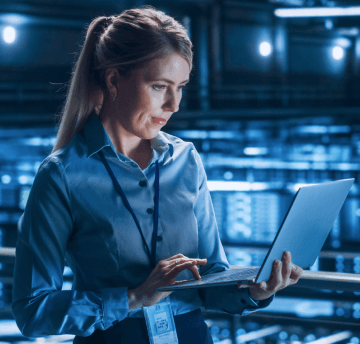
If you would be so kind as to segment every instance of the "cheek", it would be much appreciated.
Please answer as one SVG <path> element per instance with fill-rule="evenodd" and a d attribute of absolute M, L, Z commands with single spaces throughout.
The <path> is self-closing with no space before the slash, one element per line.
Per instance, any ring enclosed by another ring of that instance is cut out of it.
<path fill-rule="evenodd" d="M 149 91 L 143 91 L 141 95 L 141 100 L 140 104 L 139 104 L 144 111 L 150 111 L 154 109 L 158 109 L 161 106 L 162 102 L 162 96 L 160 92 L 158 93 L 153 92 Z"/>

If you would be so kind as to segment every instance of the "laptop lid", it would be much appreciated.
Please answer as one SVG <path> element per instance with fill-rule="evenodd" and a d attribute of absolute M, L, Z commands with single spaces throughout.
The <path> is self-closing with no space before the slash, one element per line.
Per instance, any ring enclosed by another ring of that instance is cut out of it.
<path fill-rule="evenodd" d="M 299 189 L 282 224 L 279 229 L 256 278 L 256 283 L 268 280 L 270 276 L 274 259 L 281 260 L 284 251 L 290 251 L 292 255 L 292 262 L 305 270 L 314 264 L 324 243 L 355 179 L 346 179 L 330 182 L 305 186 Z"/>
<path fill-rule="evenodd" d="M 284 251 L 289 250 L 292 255 L 292 262 L 297 265 L 305 269 L 313 265 L 326 239 L 355 179 L 346 179 L 337 181 L 305 186 L 300 188 L 297 192 L 290 207 L 260 268 L 255 279 L 256 284 L 262 281 L 266 281 L 270 278 L 273 262 L 275 259 L 281 260 Z M 236 284 L 240 282 L 250 282 L 246 272 L 247 268 L 236 270 L 230 270 L 203 276 L 201 280 L 192 280 L 176 285 L 158 288 L 159 291 L 171 291 L 184 289 Z"/>

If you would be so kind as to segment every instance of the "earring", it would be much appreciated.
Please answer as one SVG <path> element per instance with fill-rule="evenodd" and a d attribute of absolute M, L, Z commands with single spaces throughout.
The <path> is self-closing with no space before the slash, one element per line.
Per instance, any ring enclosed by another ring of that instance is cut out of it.
<path fill-rule="evenodd" d="M 117 96 L 113 96 L 112 101 L 115 101 L 116 97 Z"/>

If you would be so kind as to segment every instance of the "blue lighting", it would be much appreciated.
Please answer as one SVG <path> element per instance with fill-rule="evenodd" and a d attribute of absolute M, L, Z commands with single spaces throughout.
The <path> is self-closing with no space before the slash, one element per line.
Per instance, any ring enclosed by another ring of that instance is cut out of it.
<path fill-rule="evenodd" d="M 270 312 L 279 313 L 277 312 L 294 314 L 300 317 L 305 318 L 313 318 L 319 316 L 334 316 L 334 304 L 330 301 L 317 300 L 313 300 L 309 301 L 297 298 L 279 297 L 278 298 L 273 300 L 273 301 L 267 308 L 263 310 L 259 310 L 259 312 Z M 336 313 L 342 312 L 338 308 Z"/>
<path fill-rule="evenodd" d="M 316 338 L 317 337 L 313 334 L 309 334 L 304 338 L 305 342 L 311 342 L 315 340 Z"/>
<path fill-rule="evenodd" d="M 9 26 L 8 26 L 4 28 L 3 33 L 3 38 L 6 43 L 10 44 L 14 42 L 16 38 L 16 31 L 13 27 Z"/>
<path fill-rule="evenodd" d="M 344 316 L 345 312 L 343 308 L 338 308 L 336 311 L 336 315 L 342 317 L 340 316 Z"/>
<path fill-rule="evenodd" d="M 282 340 L 286 340 L 288 337 L 288 336 L 287 332 L 283 331 L 282 330 L 279 334 L 279 338 Z"/>
<path fill-rule="evenodd" d="M 330 8 L 326 7 L 314 7 L 310 8 L 299 8 L 277 9 L 273 12 L 276 16 L 284 18 L 307 17 L 323 17 L 346 16 L 360 16 L 360 7 L 334 7 Z"/>
<path fill-rule="evenodd" d="M 231 333 L 230 332 L 226 327 L 225 329 L 221 330 L 221 335 L 224 337 L 229 337 Z"/>
<path fill-rule="evenodd" d="M 20 197 L 19 208 L 24 210 L 26 206 L 30 193 L 31 187 L 29 186 L 24 186 L 20 191 Z"/>
<path fill-rule="evenodd" d="M 326 29 L 330 30 L 333 29 L 334 25 L 332 20 L 330 19 L 326 19 L 325 21 L 325 25 Z"/>
<path fill-rule="evenodd" d="M 8 175 L 3 175 L 1 178 L 1 180 L 3 184 L 9 184 L 11 181 L 11 177 Z"/>
<path fill-rule="evenodd" d="M 227 180 L 232 180 L 234 176 L 232 172 L 230 171 L 226 171 L 224 174 L 224 179 Z"/>
<path fill-rule="evenodd" d="M 268 42 L 262 42 L 260 45 L 259 50 L 261 55 L 265 57 L 271 54 L 272 50 L 271 44 Z"/>
<path fill-rule="evenodd" d="M 34 179 L 33 177 L 26 175 L 22 175 L 18 177 L 18 180 L 19 184 L 24 185 L 28 184 L 32 184 Z"/>
<path fill-rule="evenodd" d="M 268 154 L 268 148 L 264 147 L 246 147 L 244 150 L 244 154 L 247 155 L 264 155 Z"/>
<path fill-rule="evenodd" d="M 9 13 L 5 14 L 0 14 L 0 21 L 7 23 L 9 25 L 14 25 L 18 26 L 25 25 L 31 23 L 31 21 L 30 16 L 13 13 Z"/>
<path fill-rule="evenodd" d="M 252 183 L 248 182 L 220 181 L 208 181 L 207 184 L 210 191 L 259 191 L 268 189 L 268 184 L 266 183 Z"/>
<path fill-rule="evenodd" d="M 332 50 L 332 55 L 335 60 L 341 60 L 344 56 L 344 50 L 343 48 L 339 46 L 335 46 Z"/>
<path fill-rule="evenodd" d="M 215 325 L 211 327 L 210 330 L 211 334 L 214 335 L 218 335 L 220 332 L 220 328 L 217 326 Z"/>

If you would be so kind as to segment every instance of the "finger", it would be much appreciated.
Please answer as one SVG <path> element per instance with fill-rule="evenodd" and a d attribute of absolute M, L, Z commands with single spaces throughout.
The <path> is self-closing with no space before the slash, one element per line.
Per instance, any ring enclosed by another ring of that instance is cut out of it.
<path fill-rule="evenodd" d="M 267 285 L 269 290 L 274 290 L 278 289 L 281 285 L 282 281 L 282 273 L 281 275 L 282 267 L 282 262 L 278 260 L 275 260 L 273 264 L 272 274 L 272 278 L 268 281 Z"/>
<path fill-rule="evenodd" d="M 207 259 L 194 258 L 190 258 L 185 256 L 181 254 L 179 255 L 178 255 L 171 257 L 167 259 L 168 262 L 172 262 L 175 260 L 177 261 L 177 265 L 185 261 L 195 261 L 195 264 L 198 265 L 204 265 L 207 263 Z"/>
<path fill-rule="evenodd" d="M 178 281 L 173 281 L 175 282 L 171 285 L 175 285 L 185 282 L 189 282 L 186 280 L 182 280 Z"/>
<path fill-rule="evenodd" d="M 300 278 L 303 274 L 303 269 L 301 267 L 297 266 L 294 264 L 292 264 L 292 269 L 290 277 L 291 283 L 292 284 L 293 284 L 297 283 Z"/>
<path fill-rule="evenodd" d="M 179 254 L 175 255 L 164 260 L 169 261 L 176 259 L 183 258 L 184 258 L 186 257 L 182 254 Z"/>
<path fill-rule="evenodd" d="M 198 268 L 197 269 L 196 265 L 193 266 L 188 268 L 191 272 L 194 278 L 198 280 L 202 278 L 201 277 L 199 273 Z"/>
<path fill-rule="evenodd" d="M 196 261 L 196 265 L 206 265 L 207 263 L 207 259 L 206 258 L 204 259 L 197 259 Z"/>
<path fill-rule="evenodd" d="M 179 271 L 178 274 L 179 272 L 184 270 L 187 269 L 191 272 L 194 278 L 198 280 L 199 279 L 201 279 L 201 277 L 198 270 L 197 266 L 194 264 L 197 262 L 193 261 L 185 262 L 181 264 L 176 266 L 176 267 Z M 192 264 L 189 264 L 190 263 Z"/>
<path fill-rule="evenodd" d="M 260 282 L 258 285 L 260 286 L 258 287 L 266 291 L 268 288 L 267 289 L 267 285 L 268 287 L 267 282 L 263 281 L 264 282 Z"/>
<path fill-rule="evenodd" d="M 284 286 L 288 285 L 291 272 L 292 272 L 291 254 L 289 251 L 285 251 L 283 254 L 282 261 L 282 275 Z"/>
<path fill-rule="evenodd" d="M 243 288 L 259 288 L 265 291 L 267 291 L 267 283 L 264 281 L 261 282 L 257 284 L 255 283 L 250 283 L 248 284 L 244 283 L 240 283 L 236 286 L 240 289 Z"/>
<path fill-rule="evenodd" d="M 184 257 L 184 258 L 177 259 L 177 264 L 178 262 L 177 266 L 178 265 L 183 262 L 192 261 L 193 261 L 195 265 L 205 265 L 207 263 L 207 259 L 203 259 L 193 258 Z"/>
<path fill-rule="evenodd" d="M 165 276 L 171 279 L 175 278 L 180 272 L 184 270 L 189 268 L 194 267 L 197 272 L 197 268 L 194 266 L 194 262 L 192 261 L 186 261 L 181 264 L 175 265 L 173 267 Z M 197 278 L 198 280 L 200 277 L 200 275 L 198 275 Z"/>

